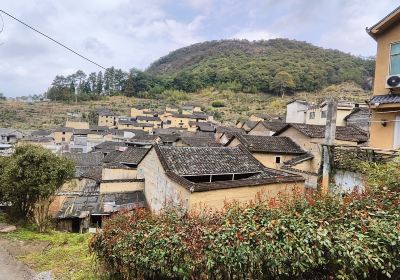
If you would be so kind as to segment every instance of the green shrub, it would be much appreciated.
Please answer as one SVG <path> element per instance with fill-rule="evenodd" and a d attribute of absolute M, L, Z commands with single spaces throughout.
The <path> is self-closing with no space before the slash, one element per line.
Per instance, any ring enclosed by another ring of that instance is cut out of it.
<path fill-rule="evenodd" d="M 102 232 L 95 235 L 91 242 L 91 248 L 114 277 L 124 279 L 363 279 L 384 279 L 400 274 L 400 191 L 397 183 L 390 182 L 382 188 L 372 187 L 361 193 L 355 192 L 342 199 L 335 197 L 321 197 L 312 194 L 298 199 L 289 205 L 279 208 L 272 208 L 266 203 L 253 203 L 246 206 L 232 205 L 227 206 L 225 211 L 206 217 L 189 214 L 183 217 L 172 211 L 157 216 L 147 211 L 140 211 L 130 214 L 120 214 L 107 222 Z"/>
<path fill-rule="evenodd" d="M 211 105 L 212 105 L 212 107 L 216 108 L 225 107 L 225 102 L 221 100 L 215 100 L 217 101 L 213 101 Z"/>

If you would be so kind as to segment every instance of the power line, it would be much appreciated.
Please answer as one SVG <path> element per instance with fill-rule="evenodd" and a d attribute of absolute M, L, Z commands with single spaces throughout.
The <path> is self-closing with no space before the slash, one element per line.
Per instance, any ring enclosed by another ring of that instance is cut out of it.
<path fill-rule="evenodd" d="M 82 58 L 91 63 L 105 70 L 107 69 L 94 61 L 84 56 L 77 52 L 60 42 L 45 34 L 33 27 L 22 21 L 10 14 L 0 9 L 0 13 L 1 12 L 20 23 L 32 30 L 47 38 L 66 49 Z"/>

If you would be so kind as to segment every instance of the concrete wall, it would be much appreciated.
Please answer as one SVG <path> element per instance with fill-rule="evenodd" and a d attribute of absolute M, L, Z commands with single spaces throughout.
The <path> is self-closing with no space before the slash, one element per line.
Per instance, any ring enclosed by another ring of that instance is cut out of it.
<path fill-rule="evenodd" d="M 73 133 L 71 132 L 54 132 L 53 135 L 54 141 L 56 144 L 69 143 L 71 142 L 71 137 L 72 139 Z M 64 142 L 63 140 L 64 138 Z"/>
<path fill-rule="evenodd" d="M 305 123 L 305 110 L 306 110 L 308 106 L 304 104 L 297 102 L 292 102 L 286 106 L 286 123 Z"/>
<path fill-rule="evenodd" d="M 386 78 L 389 74 L 390 62 L 390 47 L 391 43 L 394 43 L 400 41 L 400 24 L 393 27 L 385 32 L 386 33 L 381 34 L 377 40 L 377 46 L 376 63 L 375 70 L 374 91 L 374 95 L 381 95 L 389 93 L 389 90 L 385 88 L 386 82 Z"/>
<path fill-rule="evenodd" d="M 397 119 L 395 118 L 400 116 L 400 113 L 385 113 L 385 111 L 391 111 L 394 109 L 388 109 L 384 110 L 372 110 L 370 130 L 369 146 L 376 148 L 391 149 L 395 148 L 394 143 L 395 128 L 396 122 L 393 122 Z M 384 127 L 381 122 L 385 122 L 383 121 L 388 121 Z M 400 110 L 400 103 L 399 108 Z"/>
<path fill-rule="evenodd" d="M 138 167 L 138 178 L 145 178 L 145 184 L 144 191 L 147 203 L 149 207 L 152 211 L 159 212 L 167 205 L 179 206 L 187 209 L 189 205 L 190 192 L 186 189 L 173 181 L 167 177 L 154 149 L 152 149 L 141 162 Z"/>
<path fill-rule="evenodd" d="M 103 168 L 102 171 L 102 179 L 105 180 L 109 180 L 128 179 L 136 179 L 137 177 L 137 170 L 135 169 L 125 169 Z"/>
<path fill-rule="evenodd" d="M 187 210 L 192 210 L 203 211 L 205 208 L 213 210 L 221 210 L 225 202 L 239 201 L 240 202 L 248 202 L 256 198 L 260 194 L 266 199 L 277 198 L 282 194 L 291 195 L 296 187 L 300 193 L 304 192 L 304 183 L 287 183 L 273 184 L 258 186 L 234 188 L 201 192 L 190 193 L 187 189 L 171 180 L 166 176 L 163 168 L 154 150 L 152 149 L 138 167 L 138 178 L 145 177 L 145 194 L 147 202 L 151 210 L 158 212 L 168 205 L 180 206 Z"/>
<path fill-rule="evenodd" d="M 100 193 L 128 192 L 139 191 L 143 191 L 144 189 L 144 182 L 102 182 L 100 185 Z"/>
<path fill-rule="evenodd" d="M 278 200 L 284 196 L 293 197 L 293 191 L 296 190 L 300 193 L 304 193 L 304 183 L 281 183 L 279 184 L 272 184 L 256 186 L 235 188 L 192 193 L 190 200 L 190 209 L 192 210 L 203 211 L 208 209 L 213 210 L 221 210 L 224 206 L 226 202 L 234 202 L 244 203 L 254 201 L 261 196 L 263 200 L 268 201 L 272 199 Z"/>

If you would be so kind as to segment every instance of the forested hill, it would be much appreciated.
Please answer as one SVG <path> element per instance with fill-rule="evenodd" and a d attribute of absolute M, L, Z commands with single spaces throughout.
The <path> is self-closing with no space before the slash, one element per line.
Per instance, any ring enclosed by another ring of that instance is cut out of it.
<path fill-rule="evenodd" d="M 374 66 L 374 60 L 360 58 L 340 51 L 321 48 L 305 42 L 285 39 L 273 39 L 268 41 L 226 40 L 205 42 L 196 44 L 176 50 L 154 62 L 146 71 L 149 74 L 172 79 L 175 87 L 184 90 L 190 91 L 209 86 L 214 86 L 249 92 L 260 91 L 264 92 L 279 91 L 283 88 L 297 91 L 301 90 L 310 91 L 317 90 L 327 85 L 340 83 L 346 81 L 353 81 L 363 86 L 369 78 L 373 76 Z"/>

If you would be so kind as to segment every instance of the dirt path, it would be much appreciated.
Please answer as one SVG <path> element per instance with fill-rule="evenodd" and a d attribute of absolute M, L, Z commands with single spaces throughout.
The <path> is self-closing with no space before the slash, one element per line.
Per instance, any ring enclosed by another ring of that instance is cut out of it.
<path fill-rule="evenodd" d="M 0 280 L 11 280 L 9 279 L 17 280 L 30 280 L 34 279 L 35 275 L 33 271 L 20 261 L 15 259 L 4 247 L 0 247 Z"/>

